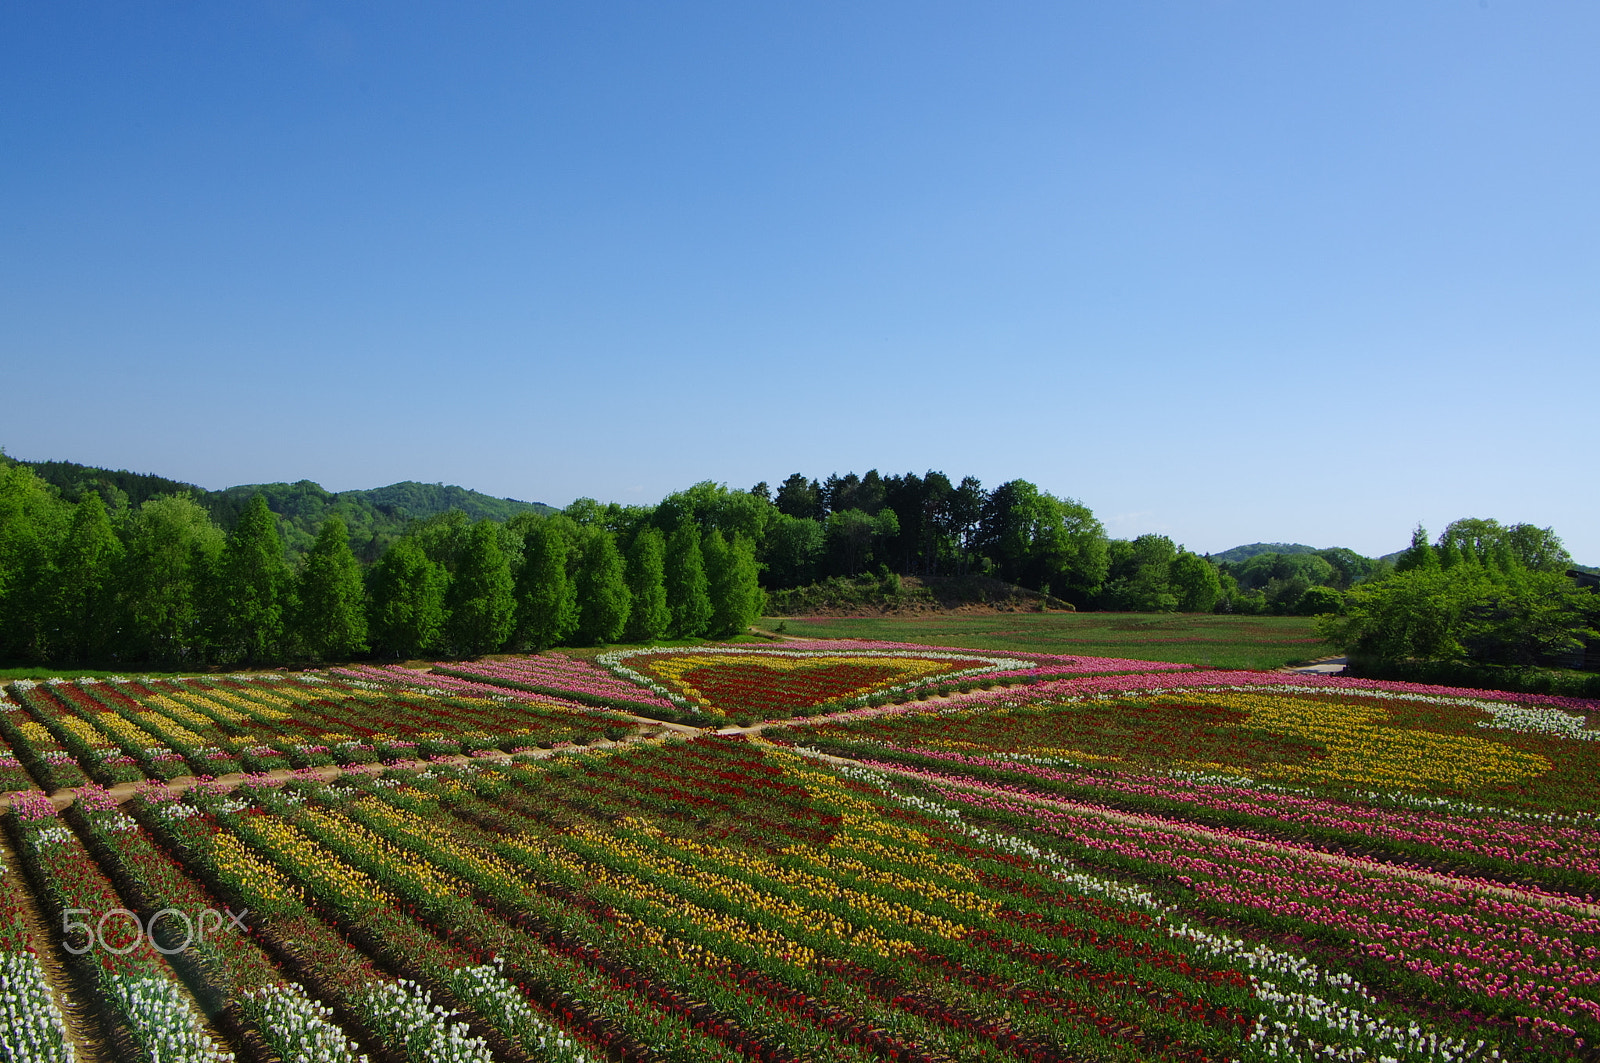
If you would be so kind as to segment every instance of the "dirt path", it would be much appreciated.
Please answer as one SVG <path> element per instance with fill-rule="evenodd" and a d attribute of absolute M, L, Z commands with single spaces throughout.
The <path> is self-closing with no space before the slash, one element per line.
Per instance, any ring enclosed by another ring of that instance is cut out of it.
<path fill-rule="evenodd" d="M 21 913 L 26 932 L 34 943 L 50 994 L 61 1014 L 68 1041 L 72 1046 L 78 1063 L 112 1063 L 112 1053 L 99 1037 L 98 1028 L 89 1011 L 81 1005 L 76 995 L 73 979 L 62 958 L 59 948 L 59 936 L 49 927 L 30 883 L 23 883 Z M 10 874 L 23 877 L 20 863 L 6 832 L 0 829 L 0 857 Z"/>

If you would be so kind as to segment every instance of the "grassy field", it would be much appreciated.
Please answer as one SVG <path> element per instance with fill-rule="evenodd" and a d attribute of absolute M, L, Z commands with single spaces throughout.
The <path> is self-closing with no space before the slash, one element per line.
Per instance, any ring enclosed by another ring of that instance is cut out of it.
<path fill-rule="evenodd" d="M 1014 613 L 985 615 L 948 615 L 931 618 L 868 617 L 765 618 L 762 627 L 795 636 L 827 638 L 860 638 L 992 650 L 1011 650 L 1131 658 L 1222 667 L 1268 669 L 1333 654 L 1335 650 L 1316 637 L 1312 618 L 1267 616 L 1251 617 L 1195 614 L 1059 613 Z"/>

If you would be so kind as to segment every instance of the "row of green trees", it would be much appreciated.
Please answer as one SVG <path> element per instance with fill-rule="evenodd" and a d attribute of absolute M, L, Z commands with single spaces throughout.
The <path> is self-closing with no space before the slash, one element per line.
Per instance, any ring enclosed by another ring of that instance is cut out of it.
<path fill-rule="evenodd" d="M 505 649 L 729 635 L 747 628 L 764 606 L 752 539 L 659 507 L 653 514 L 669 526 L 637 522 L 620 535 L 580 506 L 575 516 L 526 513 L 507 521 L 471 521 L 459 511 L 416 523 L 364 571 L 351 551 L 347 527 L 338 515 L 325 519 L 312 545 L 290 566 L 276 517 L 258 495 L 225 533 L 193 499 L 182 494 L 151 498 L 136 508 L 111 512 L 93 490 L 71 503 L 22 465 L 0 469 L 0 657 L 62 664 L 95 662 L 272 663 L 303 659 L 341 659 L 371 651 L 390 656 L 473 655 Z"/>
<path fill-rule="evenodd" d="M 1452 523 L 1433 543 L 1420 526 L 1388 576 L 1357 585 L 1344 596 L 1341 612 L 1328 615 L 1318 625 L 1324 638 L 1352 656 L 1375 660 L 1455 661 L 1507 666 L 1576 665 L 1587 641 L 1600 638 L 1600 596 L 1579 586 L 1568 574 L 1572 561 L 1553 530 L 1525 524 L 1504 526 L 1493 520 L 1465 519 Z"/>

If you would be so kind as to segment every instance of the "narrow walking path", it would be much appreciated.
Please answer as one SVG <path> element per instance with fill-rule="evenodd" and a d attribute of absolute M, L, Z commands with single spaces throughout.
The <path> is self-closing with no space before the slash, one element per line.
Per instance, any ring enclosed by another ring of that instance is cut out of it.
<path fill-rule="evenodd" d="M 60 949 L 60 933 L 48 925 L 36 895 L 30 884 L 21 893 L 21 914 L 27 936 L 35 943 L 37 957 L 43 971 L 50 994 L 60 1012 L 68 1041 L 73 1048 L 77 1063 L 113 1063 L 112 1054 L 100 1038 L 98 1025 L 78 999 L 73 978 L 62 957 Z M 9 873 L 19 876 L 24 875 L 7 831 L 0 830 L 0 857 Z"/>

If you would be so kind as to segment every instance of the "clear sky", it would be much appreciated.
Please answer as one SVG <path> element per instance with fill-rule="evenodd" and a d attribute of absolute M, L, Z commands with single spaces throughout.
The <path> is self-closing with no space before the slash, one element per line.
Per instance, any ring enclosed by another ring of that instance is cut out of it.
<path fill-rule="evenodd" d="M 307 478 L 339 491 L 414 478 L 563 506 L 577 496 L 641 503 L 705 479 L 735 486 L 867 469 L 1025 480 L 1088 504 L 1117 537 L 1157 531 L 1204 552 L 1260 540 L 1388 552 L 1463 515 L 1554 526 L 1579 561 L 1600 565 L 1600 1 L 961 2 L 316 3 L 303 0 L 0 3 L 0 443 L 14 458 L 76 460 L 220 486 Z"/>

